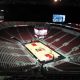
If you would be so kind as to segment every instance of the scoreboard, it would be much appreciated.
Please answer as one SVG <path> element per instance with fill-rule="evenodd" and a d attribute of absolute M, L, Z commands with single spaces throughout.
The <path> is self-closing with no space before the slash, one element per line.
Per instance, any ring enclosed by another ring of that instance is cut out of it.
<path fill-rule="evenodd" d="M 58 14 L 53 14 L 52 18 L 52 22 L 65 22 L 66 15 Z"/>

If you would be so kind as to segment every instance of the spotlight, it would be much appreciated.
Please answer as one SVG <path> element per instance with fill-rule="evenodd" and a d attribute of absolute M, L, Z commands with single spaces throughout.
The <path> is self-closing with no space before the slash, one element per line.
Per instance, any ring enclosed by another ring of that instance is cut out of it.
<path fill-rule="evenodd" d="M 58 2 L 62 0 L 60 0 L 54 0 L 54 2 Z"/>
<path fill-rule="evenodd" d="M 58 2 L 58 0 L 54 0 L 54 2 Z"/>
<path fill-rule="evenodd" d="M 3 12 L 5 11 L 3 10 L 2 8 L 0 11 Z"/>

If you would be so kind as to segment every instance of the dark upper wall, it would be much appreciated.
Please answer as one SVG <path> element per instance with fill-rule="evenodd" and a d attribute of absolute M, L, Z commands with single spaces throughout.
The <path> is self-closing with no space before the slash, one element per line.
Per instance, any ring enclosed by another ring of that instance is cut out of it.
<path fill-rule="evenodd" d="M 23 20 L 21 21 L 39 21 L 43 22 L 44 21 L 51 22 L 52 20 L 52 15 L 55 14 L 65 14 L 66 16 L 66 22 L 79 22 L 80 24 L 80 11 L 79 13 L 80 8 L 79 7 L 65 6 L 59 6 L 61 5 L 57 6 L 45 5 L 32 5 L 28 4 L 30 5 L 26 4 L 28 5 L 6 5 L 4 14 L 5 16 L 5 20 L 15 21 L 15 20 L 19 21 Z"/>

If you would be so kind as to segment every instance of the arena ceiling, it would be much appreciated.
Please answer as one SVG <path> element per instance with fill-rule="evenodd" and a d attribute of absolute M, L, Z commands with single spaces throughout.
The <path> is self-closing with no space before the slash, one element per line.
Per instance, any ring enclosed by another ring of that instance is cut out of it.
<path fill-rule="evenodd" d="M 50 18 L 52 18 L 52 14 L 55 13 L 66 14 L 64 15 L 68 16 L 67 22 L 68 20 L 73 21 L 73 20 L 77 21 L 75 22 L 80 21 L 80 11 L 79 13 L 80 5 L 80 0 L 0 0 L 0 13 L 2 15 L 4 15 L 6 20 L 8 19 L 11 20 L 25 20 L 27 19 L 29 21 L 35 21 L 36 19 L 36 22 L 39 18 L 40 21 L 49 21 L 53 20 Z M 4 10 L 3 13 L 1 10 Z"/>
<path fill-rule="evenodd" d="M 54 1 L 57 1 L 58 5 L 67 6 L 79 6 L 80 8 L 80 0 L 0 0 L 0 4 L 3 4 L 1 5 L 6 4 L 26 4 L 39 5 L 39 4 L 42 5 L 51 5 L 53 6 L 57 3 Z"/>

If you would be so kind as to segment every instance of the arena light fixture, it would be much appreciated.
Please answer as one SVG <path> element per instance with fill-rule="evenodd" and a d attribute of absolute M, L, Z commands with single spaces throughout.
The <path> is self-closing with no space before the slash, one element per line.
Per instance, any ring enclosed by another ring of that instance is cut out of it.
<path fill-rule="evenodd" d="M 5 11 L 3 10 L 2 8 L 0 11 L 3 12 Z"/>
<path fill-rule="evenodd" d="M 54 2 L 58 2 L 58 0 L 54 0 Z"/>
<path fill-rule="evenodd" d="M 54 2 L 60 2 L 62 0 L 54 0 Z"/>

